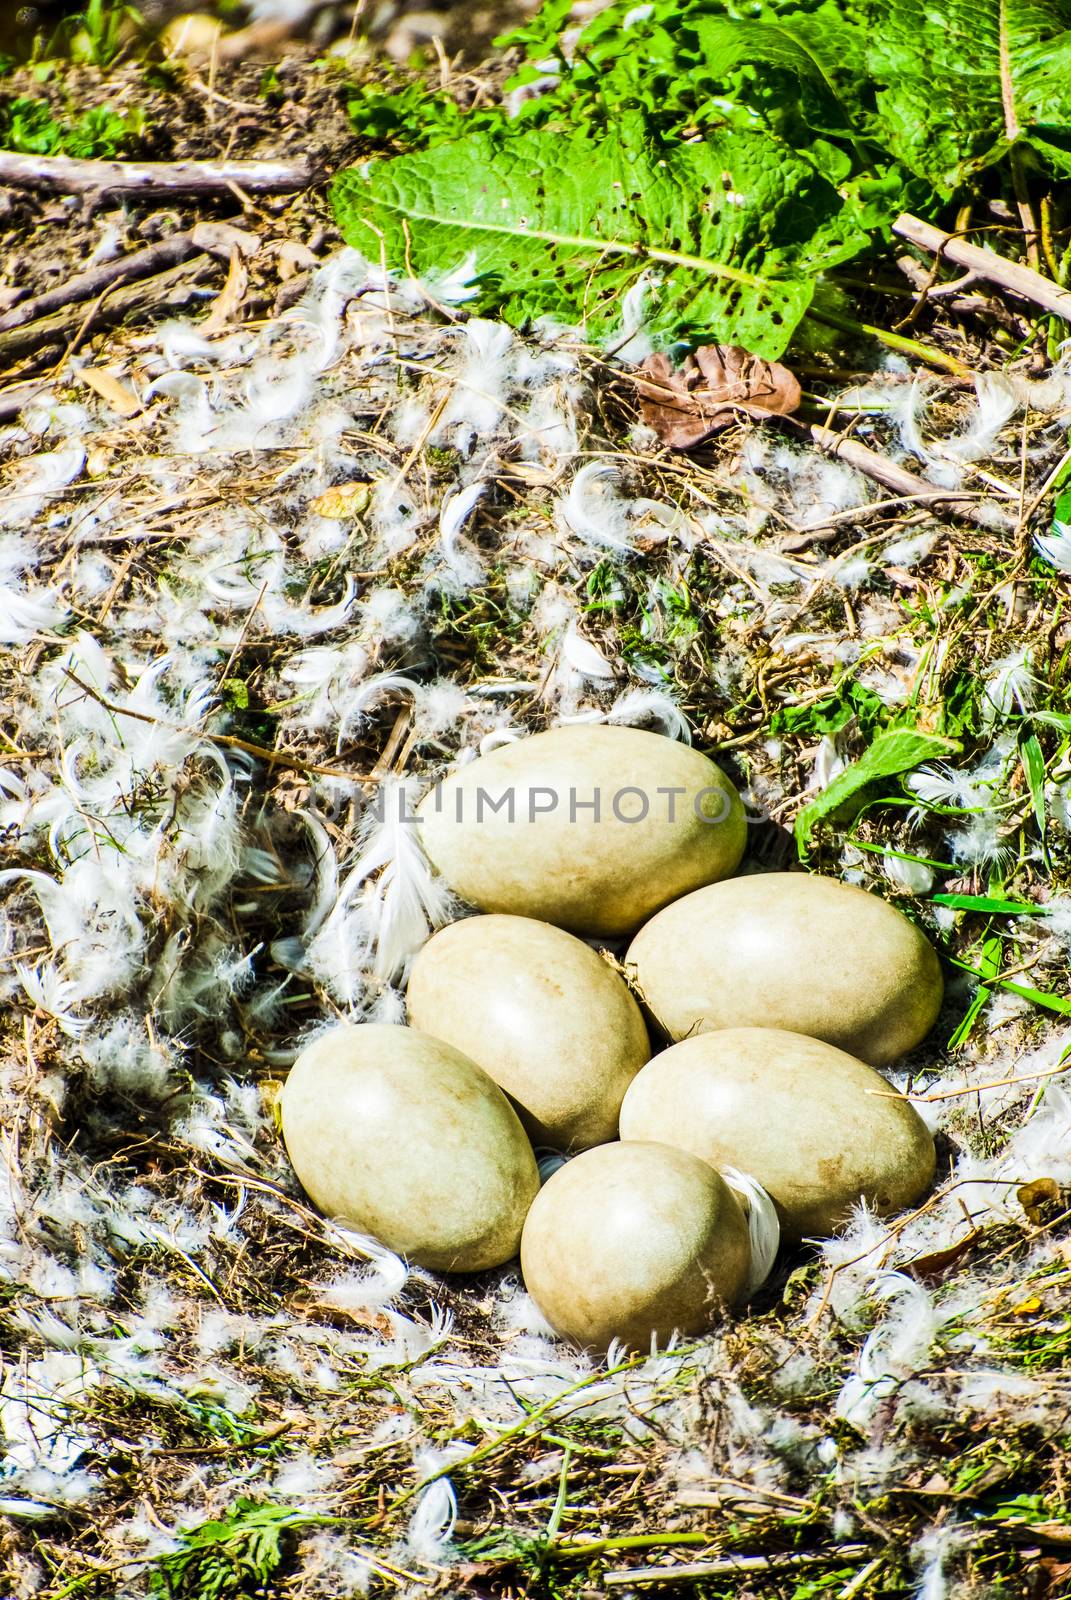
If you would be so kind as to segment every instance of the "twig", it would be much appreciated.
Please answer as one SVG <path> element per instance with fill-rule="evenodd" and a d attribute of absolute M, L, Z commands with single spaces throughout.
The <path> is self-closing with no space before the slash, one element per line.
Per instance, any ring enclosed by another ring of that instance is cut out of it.
<path fill-rule="evenodd" d="M 203 254 L 135 284 L 118 288 L 96 309 L 92 319 L 97 326 L 117 323 L 129 315 L 140 316 L 182 305 L 194 295 L 197 280 L 211 264 L 211 256 Z M 0 333 L 0 366 L 45 349 L 63 350 L 84 331 L 85 311 L 75 305 Z"/>
<path fill-rule="evenodd" d="M 386 1511 L 392 1513 L 443 1477 L 466 1471 L 507 1447 L 554 1411 L 557 1406 L 584 1390 L 626 1371 L 643 1365 L 650 1356 L 637 1354 L 610 1368 L 596 1371 L 525 1413 L 519 1421 L 498 1433 L 457 1461 L 434 1470 L 390 1501 Z"/>
<path fill-rule="evenodd" d="M 186 735 L 194 739 L 204 739 L 224 749 L 233 749 L 251 755 L 267 764 L 299 772 L 336 778 L 355 783 L 376 782 L 373 775 L 354 773 L 337 768 L 317 765 L 303 759 L 295 753 L 275 750 L 237 737 L 184 726 L 118 704 L 109 700 L 66 667 L 65 676 L 112 715 L 123 717 Z"/>
<path fill-rule="evenodd" d="M 55 287 L 20 303 L 0 318 L 0 333 L 21 327 L 70 304 L 95 298 L 103 291 L 122 281 L 134 282 L 181 263 L 197 253 L 199 248 L 190 232 L 177 233 L 147 248 L 102 264 L 66 280 Z"/>
<path fill-rule="evenodd" d="M 40 377 L 36 377 L 23 382 L 19 382 L 0 390 L 0 421 L 7 421 L 16 416 L 29 401 L 42 390 L 48 380 Z"/>
<path fill-rule="evenodd" d="M 809 436 L 819 447 L 882 485 L 893 493 L 964 519 L 990 531 L 1014 530 L 1015 518 L 991 501 L 982 501 L 972 493 L 941 488 L 899 466 L 884 456 L 824 425 L 800 423 L 790 419 L 777 419 Z"/>
<path fill-rule="evenodd" d="M 808 1566 L 829 1565 L 856 1560 L 870 1553 L 870 1547 L 863 1545 L 844 1545 L 820 1552 L 788 1553 L 780 1555 L 728 1556 L 713 1560 L 678 1564 L 670 1566 L 635 1567 L 603 1573 L 602 1582 L 606 1587 L 626 1587 L 634 1584 L 683 1583 L 708 1578 L 787 1570 Z"/>
<path fill-rule="evenodd" d="M 1071 323 L 1071 291 L 1062 288 L 1031 268 L 1015 263 L 991 250 L 950 234 L 906 212 L 893 223 L 893 231 L 913 243 L 973 272 L 980 277 L 997 284 L 1008 292 L 1033 303 Z"/>
<path fill-rule="evenodd" d="M 312 167 L 307 160 L 136 162 L 85 160 L 59 156 L 30 156 L 0 150 L 0 184 L 66 193 L 114 194 L 187 194 L 204 195 L 233 193 L 234 185 L 249 193 L 287 193 L 307 188 L 312 180 Z"/>
<path fill-rule="evenodd" d="M 940 1093 L 918 1094 L 914 1093 L 904 1094 L 897 1090 L 866 1090 L 867 1095 L 898 1100 L 907 1099 L 913 1102 L 934 1103 L 1019 1084 L 1034 1083 L 1065 1074 L 1070 1070 L 1066 1062 L 1062 1062 L 1053 1067 L 1021 1076 L 1012 1076 L 973 1085 L 968 1085 Z"/>

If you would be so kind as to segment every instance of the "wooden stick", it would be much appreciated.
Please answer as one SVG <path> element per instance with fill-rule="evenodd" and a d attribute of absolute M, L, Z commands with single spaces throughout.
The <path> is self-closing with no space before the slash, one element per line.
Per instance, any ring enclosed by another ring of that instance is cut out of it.
<path fill-rule="evenodd" d="M 84 160 L 58 156 L 30 156 L 0 150 L 0 184 L 66 193 L 119 194 L 189 194 L 202 195 L 233 193 L 235 188 L 250 193 L 287 193 L 307 188 L 312 180 L 312 168 L 307 160 L 136 162 Z"/>
<path fill-rule="evenodd" d="M 92 299 L 119 282 L 134 282 L 181 263 L 199 252 L 191 232 L 181 232 L 141 250 L 99 265 L 64 281 L 53 288 L 23 301 L 0 317 L 0 333 L 24 326 L 69 304 Z"/>
<path fill-rule="evenodd" d="M 855 1560 L 869 1554 L 872 1547 L 857 1544 L 839 1546 L 826 1551 L 749 1556 L 726 1556 L 718 1559 L 660 1566 L 639 1566 L 603 1573 L 602 1582 L 607 1587 L 626 1587 L 635 1584 L 648 1584 L 692 1582 L 703 1579 L 796 1569 L 807 1566 L 832 1565 Z"/>
<path fill-rule="evenodd" d="M 124 288 L 118 288 L 92 312 L 89 320 L 97 327 L 116 323 L 131 315 L 142 316 L 184 304 L 194 295 L 197 281 L 213 259 L 205 253 L 191 261 L 185 261 L 165 272 Z M 46 348 L 64 350 L 85 331 L 86 315 L 84 308 L 76 305 L 4 332 L 0 332 L 0 370 L 13 361 Z"/>
<path fill-rule="evenodd" d="M 893 231 L 910 242 L 999 285 L 1009 292 L 1071 322 L 1071 291 L 1062 288 L 1031 268 L 1016 263 L 987 248 L 950 234 L 906 212 L 893 223 Z"/>
<path fill-rule="evenodd" d="M 1016 525 L 1015 517 L 991 500 L 982 501 L 973 493 L 942 488 L 908 471 L 877 452 L 833 429 L 817 424 L 798 423 L 791 419 L 778 419 L 807 436 L 823 450 L 882 485 L 893 493 L 917 504 L 945 511 L 992 532 L 1013 531 Z"/>

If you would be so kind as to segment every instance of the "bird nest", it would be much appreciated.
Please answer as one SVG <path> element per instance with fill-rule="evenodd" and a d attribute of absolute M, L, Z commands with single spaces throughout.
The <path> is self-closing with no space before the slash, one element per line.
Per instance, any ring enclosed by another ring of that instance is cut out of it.
<path fill-rule="evenodd" d="M 0 1502 L 5 1591 L 20 1595 L 573 1595 L 689 1583 L 705 1595 L 1063 1594 L 1071 1529 L 1064 1444 L 1071 1340 L 1071 1103 L 1065 1083 L 1070 797 L 1062 531 L 1034 543 L 1039 496 L 1064 458 L 1071 366 L 1027 356 L 1006 363 L 947 324 L 976 381 L 926 374 L 876 347 L 815 356 L 803 388 L 884 456 L 992 510 L 973 524 L 886 490 L 777 423 L 743 418 L 689 455 L 663 452 L 617 356 L 587 348 L 579 329 L 517 330 L 469 316 L 448 279 L 422 286 L 324 240 L 316 255 L 269 217 L 214 241 L 229 267 L 203 280 L 181 316 L 107 333 L 38 380 L 4 430 L 0 624 L 4 648 L 2 1205 L 0 1209 Z M 701 1341 L 596 1363 L 552 1338 L 510 1267 L 472 1280 L 423 1273 L 310 1210 L 288 1169 L 273 1115 L 278 1086 L 301 1044 L 339 1018 L 402 1020 L 406 963 L 455 906 L 375 796 L 398 785 L 411 797 L 499 738 L 578 720 L 632 724 L 693 741 L 731 771 L 749 806 L 748 871 L 794 865 L 793 821 L 888 725 L 910 721 L 948 739 L 946 755 L 818 817 L 805 843 L 807 866 L 879 892 L 923 925 L 947 957 L 947 1007 L 929 1042 L 894 1074 L 938 1137 L 939 1180 L 918 1210 L 883 1221 L 861 1209 L 843 1236 L 786 1254 L 756 1303 Z"/>

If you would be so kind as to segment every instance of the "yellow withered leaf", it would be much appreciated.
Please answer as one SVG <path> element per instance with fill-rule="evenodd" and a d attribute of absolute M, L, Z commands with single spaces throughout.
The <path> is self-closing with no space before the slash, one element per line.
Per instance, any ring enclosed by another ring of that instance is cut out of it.
<path fill-rule="evenodd" d="M 371 495 L 370 487 L 365 481 L 355 481 L 334 486 L 317 497 L 311 504 L 311 511 L 316 515 L 331 520 L 347 520 L 358 516 L 367 509 Z"/>
<path fill-rule="evenodd" d="M 80 379 L 93 389 L 121 417 L 130 418 L 142 409 L 142 403 L 133 390 L 124 383 L 113 373 L 106 369 L 89 367 L 81 370 L 79 374 Z"/>

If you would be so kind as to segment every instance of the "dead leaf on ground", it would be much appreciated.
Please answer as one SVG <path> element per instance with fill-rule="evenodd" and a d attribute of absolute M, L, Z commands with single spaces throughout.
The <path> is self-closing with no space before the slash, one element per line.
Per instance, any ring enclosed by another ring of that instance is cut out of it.
<path fill-rule="evenodd" d="M 223 288 L 213 301 L 208 315 L 200 325 L 199 332 L 207 336 L 223 331 L 233 320 L 243 301 L 248 285 L 248 274 L 240 248 L 236 244 L 231 251 L 227 278 Z"/>
<path fill-rule="evenodd" d="M 1043 1221 L 1044 1209 L 1048 1204 L 1058 1202 L 1061 1197 L 1060 1187 L 1052 1177 L 1043 1177 L 1024 1184 L 1017 1189 L 1017 1198 L 1031 1224 L 1039 1225 Z"/>
<path fill-rule="evenodd" d="M 649 355 L 633 379 L 640 397 L 643 419 L 671 449 L 685 450 L 697 446 L 720 429 L 730 425 L 741 412 L 753 417 L 791 414 L 801 403 L 801 388 L 795 376 L 782 364 L 766 362 L 737 346 L 714 345 L 700 347 L 675 370 L 666 354 Z"/>
<path fill-rule="evenodd" d="M 82 381 L 90 387 L 121 417 L 130 418 L 142 409 L 142 403 L 134 391 L 120 380 L 115 374 L 104 368 L 87 367 L 81 369 L 78 375 Z"/>
<path fill-rule="evenodd" d="M 974 1230 L 949 1247 L 914 1258 L 906 1263 L 904 1270 L 917 1281 L 940 1281 L 948 1271 L 974 1250 L 975 1244 L 981 1236 L 979 1230 Z"/>
<path fill-rule="evenodd" d="M 1058 1600 L 1059 1595 L 1065 1596 L 1071 1592 L 1071 1562 L 1062 1561 L 1051 1557 L 1045 1557 L 1037 1563 L 1038 1575 L 1041 1580 L 1042 1586 L 1039 1592 L 1038 1600 Z"/>
<path fill-rule="evenodd" d="M 311 502 L 310 509 L 312 513 L 325 519 L 341 521 L 357 517 L 367 509 L 371 496 L 369 483 L 362 481 L 355 481 L 335 486 L 325 491 Z"/>

